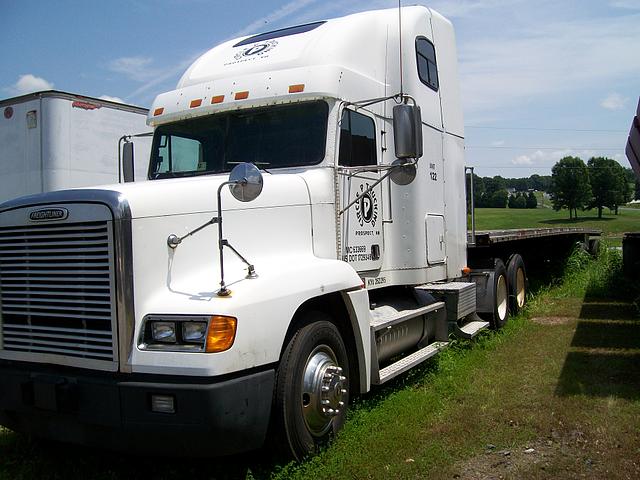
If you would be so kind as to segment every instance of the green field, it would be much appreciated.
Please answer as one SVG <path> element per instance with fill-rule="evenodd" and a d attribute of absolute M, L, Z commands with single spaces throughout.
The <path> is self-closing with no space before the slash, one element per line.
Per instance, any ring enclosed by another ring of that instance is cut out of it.
<path fill-rule="evenodd" d="M 569 227 L 582 227 L 602 230 L 603 236 L 613 245 L 620 245 L 623 232 L 640 231 L 640 209 L 620 209 L 618 216 L 605 210 L 602 219 L 598 219 L 595 211 L 589 211 L 579 212 L 579 219 L 569 220 L 567 210 L 555 211 L 550 208 L 543 207 L 535 209 L 517 209 L 479 208 L 475 210 L 476 230 L 505 229 L 530 228 Z"/>

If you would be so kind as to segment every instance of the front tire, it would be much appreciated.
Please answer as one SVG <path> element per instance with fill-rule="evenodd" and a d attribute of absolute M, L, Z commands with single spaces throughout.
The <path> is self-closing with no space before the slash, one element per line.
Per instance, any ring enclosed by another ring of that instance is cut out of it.
<path fill-rule="evenodd" d="M 348 358 L 344 343 L 338 330 L 327 315 L 320 312 L 310 312 L 307 316 L 309 322 L 295 333 L 287 345 L 277 371 L 274 411 L 275 436 L 281 449 L 293 456 L 297 460 L 301 460 L 327 443 L 344 424 L 349 399 Z"/>

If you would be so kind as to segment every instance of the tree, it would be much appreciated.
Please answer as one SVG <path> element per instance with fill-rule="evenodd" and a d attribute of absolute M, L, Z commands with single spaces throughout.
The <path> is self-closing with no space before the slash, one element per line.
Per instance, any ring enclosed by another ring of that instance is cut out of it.
<path fill-rule="evenodd" d="M 514 203 L 514 208 L 519 209 L 525 209 L 526 207 L 526 200 L 524 196 L 520 195 L 518 195 L 515 200 Z"/>
<path fill-rule="evenodd" d="M 563 158 L 555 164 L 552 170 L 552 180 L 550 192 L 554 210 L 558 211 L 566 207 L 569 211 L 570 219 L 577 218 L 577 208 L 584 209 L 585 205 L 591 200 L 591 188 L 587 168 L 584 162 L 580 158 L 568 156 Z"/>
<path fill-rule="evenodd" d="M 482 197 L 485 191 L 485 187 L 483 179 L 474 173 L 473 175 L 474 201 L 474 205 L 477 209 L 482 206 Z M 471 175 L 466 175 L 467 201 L 467 208 L 469 211 L 471 207 L 470 203 Z"/>
<path fill-rule="evenodd" d="M 617 163 L 614 160 L 602 157 L 594 157 L 588 160 L 587 166 L 592 192 L 592 197 L 589 203 L 589 208 L 598 208 L 598 218 L 602 218 L 602 211 L 605 206 L 613 209 L 616 204 L 616 200 L 620 200 L 622 196 L 621 190 L 625 182 L 623 178 L 620 178 L 620 173 L 616 168 Z"/>
<path fill-rule="evenodd" d="M 534 193 L 535 192 L 530 192 L 527 196 L 526 203 L 526 208 L 530 209 L 534 209 L 537 208 L 537 199 Z"/>
<path fill-rule="evenodd" d="M 541 176 L 537 174 L 530 175 L 530 188 L 533 188 L 534 190 L 546 192 L 550 190 L 551 182 L 551 176 Z"/>
<path fill-rule="evenodd" d="M 506 208 L 508 200 L 508 193 L 504 188 L 493 193 L 490 198 L 491 207 L 496 208 Z"/>
<path fill-rule="evenodd" d="M 615 177 L 617 186 L 614 192 L 613 199 L 613 208 L 617 216 L 618 212 L 618 207 L 631 201 L 633 194 L 631 185 L 628 180 L 628 175 L 624 167 L 621 166 L 618 162 L 611 160 L 612 169 Z"/>
<path fill-rule="evenodd" d="M 516 208 L 515 205 L 516 195 L 510 195 L 508 198 L 508 208 L 513 209 L 511 208 Z"/>

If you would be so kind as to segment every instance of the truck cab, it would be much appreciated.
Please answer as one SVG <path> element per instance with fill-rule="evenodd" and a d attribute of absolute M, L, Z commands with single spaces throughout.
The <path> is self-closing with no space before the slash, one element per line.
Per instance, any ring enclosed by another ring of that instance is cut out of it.
<path fill-rule="evenodd" d="M 269 434 L 296 458 L 303 458 L 331 437 L 342 426 L 350 398 L 414 366 L 447 346 L 449 324 L 475 312 L 475 284 L 464 277 L 467 259 L 463 127 L 457 76 L 455 39 L 451 23 L 426 7 L 404 7 L 400 31 L 397 9 L 366 12 L 228 41 L 209 50 L 190 66 L 174 90 L 156 97 L 147 120 L 154 130 L 147 182 L 53 192 L 11 200 L 0 207 L 0 384 L 0 423 L 12 429 L 72 442 L 159 453 L 220 455 L 258 448 Z M 452 291 L 456 305 L 445 305 Z"/>

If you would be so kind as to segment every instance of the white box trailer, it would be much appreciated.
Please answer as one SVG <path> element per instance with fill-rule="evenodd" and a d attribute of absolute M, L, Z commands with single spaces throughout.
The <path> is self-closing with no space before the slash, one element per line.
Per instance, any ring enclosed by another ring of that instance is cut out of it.
<path fill-rule="evenodd" d="M 64 189 L 119 182 L 118 151 L 121 136 L 149 132 L 146 122 L 148 109 L 59 91 L 43 91 L 0 101 L 0 202 L 21 196 Z M 140 138 L 136 143 L 136 157 L 142 160 L 136 165 L 136 179 L 146 179 L 151 139 Z"/>
<path fill-rule="evenodd" d="M 455 40 L 451 23 L 429 8 L 403 7 L 400 35 L 397 9 L 372 11 L 228 41 L 206 52 L 186 71 L 175 90 L 158 96 L 148 116 L 154 135 L 147 182 L 49 193 L 7 202 L 0 207 L 0 423 L 14 430 L 73 442 L 154 453 L 222 455 L 261 447 L 269 431 L 271 442 L 300 458 L 314 451 L 342 426 L 351 397 L 389 380 L 447 348 L 450 334 L 469 338 L 490 325 L 499 329 L 526 301 L 525 261 L 531 265 L 589 235 L 580 229 L 477 233 L 467 240 L 463 122 L 458 90 Z"/>

